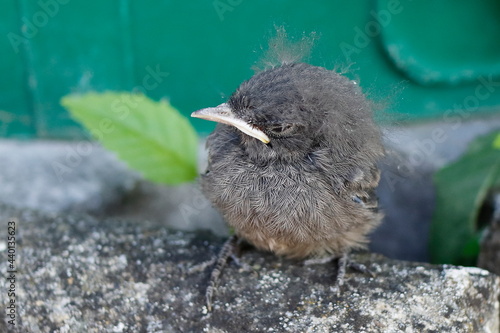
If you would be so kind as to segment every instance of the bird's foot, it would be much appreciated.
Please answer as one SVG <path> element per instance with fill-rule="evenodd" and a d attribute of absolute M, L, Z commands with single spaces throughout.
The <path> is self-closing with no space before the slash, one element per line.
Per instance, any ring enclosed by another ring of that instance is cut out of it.
<path fill-rule="evenodd" d="M 194 265 L 185 270 L 186 273 L 190 275 L 191 274 L 198 273 L 204 271 L 208 266 L 212 266 L 217 261 L 217 257 L 214 257 L 210 259 L 199 264 Z"/>
<path fill-rule="evenodd" d="M 216 290 L 218 284 L 220 280 L 220 276 L 222 272 L 227 264 L 229 258 L 231 258 L 239 265 L 241 265 L 240 261 L 236 258 L 234 254 L 238 238 L 236 235 L 233 235 L 224 243 L 218 255 L 214 261 L 215 265 L 212 269 L 208 285 L 205 295 L 207 308 L 208 312 L 212 310 L 212 303 L 213 295 Z"/>
<path fill-rule="evenodd" d="M 343 285 L 345 281 L 345 277 L 346 271 L 348 267 L 353 269 L 364 274 L 367 274 L 374 278 L 374 273 L 368 269 L 365 265 L 355 262 L 351 261 L 347 252 L 342 255 L 342 256 L 338 258 L 338 271 L 335 283 L 331 290 L 335 291 L 338 295 L 340 293 L 340 289 Z"/>
<path fill-rule="evenodd" d="M 357 271 L 362 273 L 367 274 L 373 277 L 374 275 L 365 265 L 351 261 L 347 252 L 339 256 L 334 255 L 326 257 L 309 259 L 304 261 L 304 265 L 324 264 L 332 261 L 337 260 L 337 274 L 334 286 L 332 286 L 332 290 L 338 294 L 340 293 L 340 289 L 343 285 L 345 281 L 345 277 L 347 268 L 351 268 Z"/>

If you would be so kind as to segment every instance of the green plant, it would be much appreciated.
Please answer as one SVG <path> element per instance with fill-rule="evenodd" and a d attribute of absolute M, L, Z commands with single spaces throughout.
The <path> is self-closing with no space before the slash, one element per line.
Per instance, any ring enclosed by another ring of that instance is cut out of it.
<path fill-rule="evenodd" d="M 190 122 L 166 101 L 155 102 L 141 94 L 121 92 L 113 92 L 97 93 L 93 92 L 80 95 L 69 95 L 62 98 L 61 104 L 68 109 L 73 118 L 79 122 L 106 148 L 113 151 L 132 168 L 143 174 L 145 178 L 158 183 L 171 184 L 177 184 L 193 180 L 197 175 L 197 135 Z"/>
<path fill-rule="evenodd" d="M 490 191 L 500 186 L 500 133 L 496 132 L 479 138 L 470 144 L 467 152 L 457 161 L 439 170 L 434 176 L 434 181 L 436 189 L 436 208 L 432 222 L 430 238 L 430 249 L 432 261 L 436 263 L 446 263 L 466 265 L 474 265 L 479 251 L 479 240 L 482 226 L 479 220 L 480 211 Z"/>

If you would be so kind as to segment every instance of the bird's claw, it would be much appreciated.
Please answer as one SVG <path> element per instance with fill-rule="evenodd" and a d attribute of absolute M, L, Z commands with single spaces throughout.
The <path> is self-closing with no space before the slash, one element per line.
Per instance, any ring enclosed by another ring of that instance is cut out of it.
<path fill-rule="evenodd" d="M 216 262 L 217 258 L 218 257 L 214 257 L 210 259 L 201 263 L 194 265 L 186 269 L 185 271 L 188 275 L 201 272 L 205 270 L 207 267 L 212 265 Z"/>

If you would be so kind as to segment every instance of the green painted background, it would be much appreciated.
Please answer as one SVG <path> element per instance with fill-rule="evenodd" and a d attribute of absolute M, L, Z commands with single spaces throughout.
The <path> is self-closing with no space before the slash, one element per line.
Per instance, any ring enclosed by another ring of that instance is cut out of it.
<path fill-rule="evenodd" d="M 241 82 L 252 75 L 251 66 L 262 56 L 276 25 L 284 25 L 290 35 L 298 38 L 315 30 L 319 36 L 308 62 L 330 68 L 350 63 L 350 74 L 378 101 L 389 101 L 389 110 L 395 117 L 408 121 L 431 119 L 457 121 L 475 113 L 488 113 L 500 109 L 500 2 L 496 0 L 404 0 L 354 1 L 332 0 L 315 1 L 223 0 L 196 1 L 136 0 L 3 0 L 0 15 L 0 136 L 35 138 L 82 138 L 82 131 L 59 105 L 60 97 L 72 92 L 139 89 L 154 99 L 166 98 L 186 115 L 197 109 L 221 103 Z M 212 123 L 192 120 L 198 131 L 205 133 L 214 128 Z"/>

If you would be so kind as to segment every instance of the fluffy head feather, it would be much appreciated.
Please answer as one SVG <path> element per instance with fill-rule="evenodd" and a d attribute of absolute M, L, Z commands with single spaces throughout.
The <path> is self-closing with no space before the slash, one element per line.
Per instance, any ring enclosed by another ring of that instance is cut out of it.
<path fill-rule="evenodd" d="M 344 76 L 321 67 L 312 66 L 304 63 L 294 63 L 267 70 L 254 75 L 250 80 L 243 82 L 227 102 L 237 116 L 261 130 L 271 138 L 271 142 L 266 146 L 253 138 L 241 134 L 241 140 L 252 157 L 260 161 L 279 159 L 292 161 L 302 159 L 312 152 L 323 149 L 331 149 L 339 160 L 347 158 L 361 151 L 375 148 L 380 145 L 380 134 L 372 119 L 371 105 L 363 95 L 358 85 Z"/>

